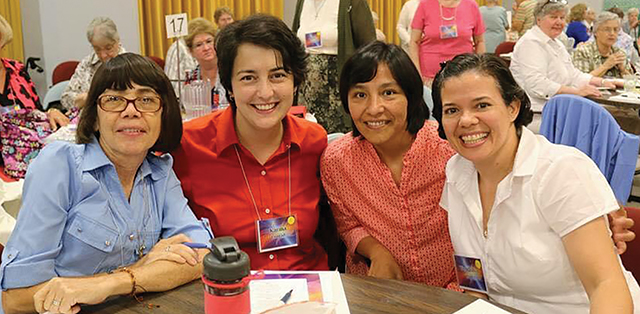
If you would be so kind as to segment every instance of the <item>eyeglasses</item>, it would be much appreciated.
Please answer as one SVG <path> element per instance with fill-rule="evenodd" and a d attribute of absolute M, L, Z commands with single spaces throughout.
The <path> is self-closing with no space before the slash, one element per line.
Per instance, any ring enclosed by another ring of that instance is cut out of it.
<path fill-rule="evenodd" d="M 545 2 L 540 9 L 541 12 L 542 10 L 547 4 L 552 3 L 557 4 L 568 5 L 568 4 L 567 0 L 547 0 L 549 1 Z"/>
<path fill-rule="evenodd" d="M 194 49 L 196 50 L 200 50 L 204 49 L 205 46 L 208 46 L 213 47 L 214 45 L 214 39 L 212 38 L 210 38 L 205 41 L 196 43 L 194 45 Z"/>
<path fill-rule="evenodd" d="M 159 111 L 162 106 L 161 98 L 157 96 L 143 96 L 133 99 L 129 99 L 122 96 L 112 95 L 103 95 L 98 98 L 98 104 L 101 109 L 108 112 L 123 112 L 127 107 L 129 103 L 133 103 L 136 110 L 142 113 L 151 113 Z"/>

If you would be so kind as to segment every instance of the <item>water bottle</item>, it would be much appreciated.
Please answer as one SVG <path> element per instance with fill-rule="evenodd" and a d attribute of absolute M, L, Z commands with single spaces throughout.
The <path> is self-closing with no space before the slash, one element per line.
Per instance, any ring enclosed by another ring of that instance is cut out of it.
<path fill-rule="evenodd" d="M 203 262 L 204 266 L 202 280 L 204 283 L 204 302 L 205 314 L 227 313 L 232 314 L 248 314 L 251 310 L 249 288 L 249 283 L 252 278 L 250 275 L 250 263 L 249 256 L 244 252 L 240 250 L 237 241 L 232 237 L 228 236 L 226 237 L 219 237 L 211 240 L 211 252 L 206 255 Z"/>

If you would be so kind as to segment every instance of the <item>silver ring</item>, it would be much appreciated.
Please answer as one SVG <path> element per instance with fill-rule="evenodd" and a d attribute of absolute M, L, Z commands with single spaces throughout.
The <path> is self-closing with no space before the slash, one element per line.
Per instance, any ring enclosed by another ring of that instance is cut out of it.
<path fill-rule="evenodd" d="M 53 300 L 52 303 L 53 306 L 58 306 L 60 305 L 60 301 L 58 300 Z"/>
<path fill-rule="evenodd" d="M 170 250 L 170 245 L 166 247 L 165 250 L 167 252 L 171 251 Z"/>

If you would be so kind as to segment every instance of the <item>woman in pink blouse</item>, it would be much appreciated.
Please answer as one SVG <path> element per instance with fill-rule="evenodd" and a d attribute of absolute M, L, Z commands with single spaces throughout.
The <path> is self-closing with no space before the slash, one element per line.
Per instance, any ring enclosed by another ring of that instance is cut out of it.
<path fill-rule="evenodd" d="M 486 50 L 484 40 L 485 27 L 477 3 L 472 0 L 422 0 L 419 5 L 413 20 L 410 44 L 410 52 L 412 61 L 421 72 L 424 82 L 429 85 L 440 68 L 440 63 L 451 59 L 458 54 L 474 52 L 483 54 Z"/>
<path fill-rule="evenodd" d="M 438 205 L 445 178 L 444 168 L 453 151 L 446 142 L 438 137 L 437 126 L 434 122 L 425 122 L 429 113 L 422 97 L 422 82 L 419 74 L 408 56 L 400 47 L 373 41 L 345 63 L 340 83 L 341 100 L 345 109 L 352 117 L 354 131 L 329 145 L 321 161 L 322 181 L 329 197 L 339 231 L 348 249 L 347 268 L 350 273 L 386 278 L 403 279 L 441 287 L 457 288 L 452 256 L 453 252 L 446 221 L 446 212 Z"/>

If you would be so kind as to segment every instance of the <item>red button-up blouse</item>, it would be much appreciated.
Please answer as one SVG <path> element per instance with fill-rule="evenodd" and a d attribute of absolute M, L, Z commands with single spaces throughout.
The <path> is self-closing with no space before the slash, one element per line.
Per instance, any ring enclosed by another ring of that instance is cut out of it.
<path fill-rule="evenodd" d="M 284 133 L 281 145 L 265 164 L 261 165 L 246 148 L 240 144 L 234 128 L 234 111 L 228 108 L 186 123 L 180 148 L 173 153 L 175 159 L 174 167 L 190 206 L 198 218 L 203 217 L 209 218 L 214 236 L 235 236 L 242 250 L 249 254 L 252 269 L 289 270 L 326 270 L 328 266 L 326 253 L 313 236 L 318 223 L 319 211 L 318 203 L 321 189 L 319 177 L 319 159 L 327 144 L 326 133 L 320 125 L 288 115 L 284 118 Z M 291 212 L 297 216 L 299 231 L 299 246 L 260 254 L 257 249 L 256 224 L 258 217 L 239 163 L 234 146 L 238 149 L 261 219 L 267 219 L 288 215 L 288 169 L 288 148 L 291 147 Z"/>

